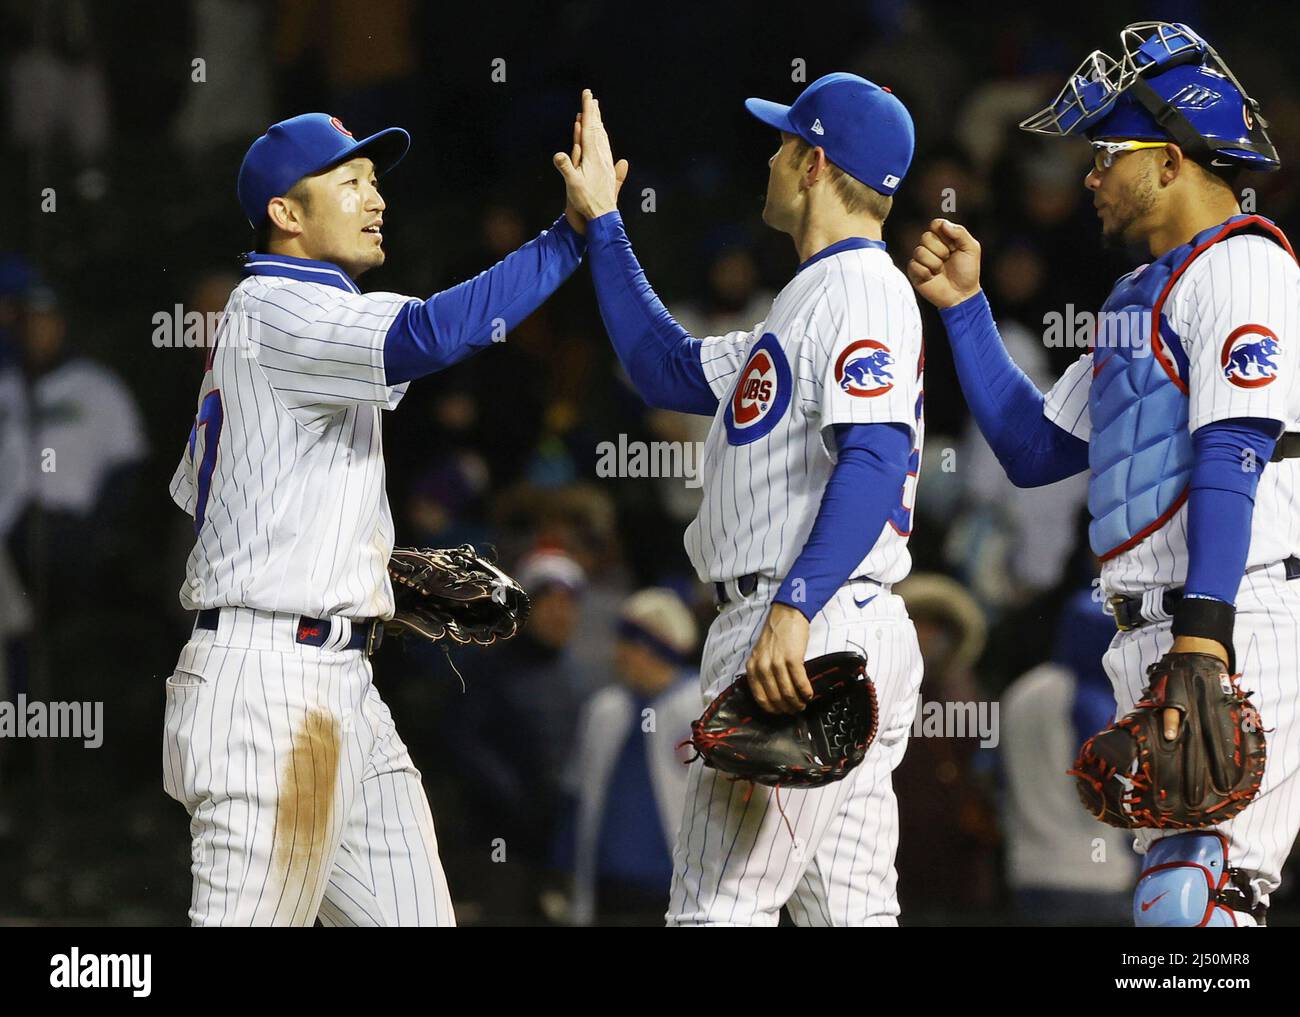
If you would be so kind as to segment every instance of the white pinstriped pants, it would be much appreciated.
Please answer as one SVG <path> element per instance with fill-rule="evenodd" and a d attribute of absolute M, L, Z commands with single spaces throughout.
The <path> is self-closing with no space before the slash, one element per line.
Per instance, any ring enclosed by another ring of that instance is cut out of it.
<path fill-rule="evenodd" d="M 865 651 L 880 710 L 879 732 L 863 763 L 843 780 L 823 788 L 780 791 L 745 781 L 734 781 L 697 761 L 690 766 L 683 820 L 674 854 L 674 872 L 666 924 L 776 926 L 783 904 L 796 924 L 812 926 L 896 925 L 899 912 L 894 864 L 898 840 L 898 816 L 890 775 L 903 757 L 921 686 L 922 664 L 915 631 L 900 598 L 862 580 L 842 587 L 812 622 L 806 658 L 843 650 Z M 705 704 L 741 673 L 767 613 L 776 587 L 763 584 L 751 599 L 725 607 L 710 627 L 701 664 Z"/>
<path fill-rule="evenodd" d="M 302 645 L 294 641 L 295 616 L 223 608 L 217 632 L 197 630 L 182 650 L 175 673 L 167 681 L 163 749 L 164 789 L 191 813 L 193 891 L 189 913 L 192 925 L 311 925 L 317 918 L 326 926 L 454 925 L 454 913 L 439 858 L 431 813 L 420 777 L 373 682 L 371 665 L 363 652 Z"/>
<path fill-rule="evenodd" d="M 1239 816 L 1214 828 L 1229 839 L 1229 866 L 1250 871 L 1261 894 L 1268 895 L 1280 885 L 1282 869 L 1300 829 L 1300 728 L 1296 722 L 1300 696 L 1300 579 L 1287 582 L 1282 564 L 1245 574 L 1238 593 L 1234 640 L 1241 683 L 1260 712 L 1267 738 L 1267 761 L 1260 794 Z M 1113 684 L 1120 717 L 1132 710 L 1146 684 L 1145 669 L 1173 646 L 1170 620 L 1118 633 L 1103 661 Z M 1140 855 L 1157 839 L 1180 831 L 1141 830 L 1136 834 L 1135 847 Z"/>

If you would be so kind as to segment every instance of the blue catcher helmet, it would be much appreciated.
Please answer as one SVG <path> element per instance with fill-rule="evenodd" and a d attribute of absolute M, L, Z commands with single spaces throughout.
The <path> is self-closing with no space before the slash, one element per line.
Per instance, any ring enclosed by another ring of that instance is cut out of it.
<path fill-rule="evenodd" d="M 1215 50 L 1189 27 L 1179 23 L 1143 22 L 1127 26 L 1120 34 L 1124 52 L 1118 61 L 1098 49 L 1086 58 L 1051 104 L 1021 123 L 1020 128 L 1041 135 L 1174 141 L 1189 157 L 1220 166 L 1266 171 L 1280 168 L 1280 161 L 1256 102 L 1247 93 Z"/>

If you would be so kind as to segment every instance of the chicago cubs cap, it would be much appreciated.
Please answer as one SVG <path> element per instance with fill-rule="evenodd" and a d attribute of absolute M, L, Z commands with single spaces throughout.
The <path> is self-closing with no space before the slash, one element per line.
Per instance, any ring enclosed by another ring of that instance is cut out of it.
<path fill-rule="evenodd" d="M 790 106 L 752 97 L 745 101 L 745 108 L 761 121 L 784 132 L 795 134 L 811 145 L 823 148 L 829 160 L 860 182 L 885 195 L 893 195 L 911 164 L 915 145 L 913 120 L 902 102 L 887 89 L 854 74 L 839 71 L 814 80 Z"/>
<path fill-rule="evenodd" d="M 238 199 L 250 224 L 256 229 L 266 218 L 266 205 L 271 198 L 283 195 L 299 180 L 359 155 L 372 158 L 379 176 L 393 168 L 408 151 L 411 136 L 404 129 L 392 127 L 357 141 L 338 118 L 322 113 L 307 113 L 274 124 L 250 146 L 240 167 L 237 185 Z"/>

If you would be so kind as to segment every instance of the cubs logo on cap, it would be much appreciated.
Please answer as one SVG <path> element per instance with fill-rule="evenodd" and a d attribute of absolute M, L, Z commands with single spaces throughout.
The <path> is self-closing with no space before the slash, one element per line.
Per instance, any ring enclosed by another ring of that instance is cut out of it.
<path fill-rule="evenodd" d="M 840 353 L 835 365 L 835 380 L 842 392 L 855 397 L 873 397 L 885 394 L 894 387 L 894 357 L 888 346 L 879 340 L 864 339 L 853 342 Z"/>
<path fill-rule="evenodd" d="M 1278 369 L 1275 358 L 1281 353 L 1279 340 L 1274 332 L 1265 326 L 1254 324 L 1247 324 L 1236 329 L 1227 338 L 1221 352 L 1221 365 L 1224 379 L 1238 387 L 1250 389 L 1262 387 L 1271 383 L 1277 377 Z"/>
<path fill-rule="evenodd" d="M 740 372 L 736 386 L 724 412 L 724 421 L 730 445 L 747 444 L 765 436 L 777 425 L 789 405 L 792 386 L 792 377 L 788 362 L 776 336 L 767 332 L 753 348 L 746 363 Z"/>

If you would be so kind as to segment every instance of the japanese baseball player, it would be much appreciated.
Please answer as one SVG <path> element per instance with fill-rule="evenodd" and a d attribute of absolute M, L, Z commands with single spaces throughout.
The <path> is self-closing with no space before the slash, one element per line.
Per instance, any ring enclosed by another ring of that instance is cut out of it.
<path fill-rule="evenodd" d="M 575 270 L 582 256 L 584 221 L 573 213 L 474 279 L 426 299 L 360 290 L 355 279 L 383 262 L 384 203 L 375 181 L 407 152 L 409 136 L 396 127 L 357 141 L 337 118 L 313 112 L 275 124 L 249 148 L 238 175 L 238 200 L 259 238 L 209 351 L 195 421 L 171 486 L 172 498 L 193 518 L 196 537 L 180 596 L 184 608 L 197 612 L 194 630 L 165 686 L 164 785 L 191 815 L 193 889 L 189 915 L 193 925 L 340 925 L 454 924 L 453 912 L 422 781 L 374 684 L 370 659 L 394 602 L 386 567 L 394 541 L 380 440 L 381 411 L 395 409 L 411 380 L 447 367 L 498 339 L 531 312 Z"/>
<path fill-rule="evenodd" d="M 1053 104 L 1020 125 L 1036 134 L 1086 137 L 1095 157 L 1084 179 L 1108 241 L 1145 248 L 1153 260 L 1118 280 L 1102 309 L 1092 346 L 1044 397 L 1007 357 L 979 282 L 980 246 L 963 226 L 936 219 L 915 252 L 908 272 L 920 294 L 941 309 L 964 394 L 980 426 L 1014 483 L 1033 487 L 1089 470 L 1090 543 L 1102 563 L 1101 585 L 1119 630 L 1104 659 L 1122 715 L 1132 710 L 1144 687 L 1146 669 L 1168 652 L 1213 654 L 1253 692 L 1268 735 L 1268 756 L 1260 793 L 1238 817 L 1202 831 L 1139 829 L 1136 846 L 1145 859 L 1133 900 L 1137 926 L 1260 925 L 1300 825 L 1300 736 L 1296 715 L 1300 678 L 1300 532 L 1296 435 L 1300 413 L 1296 358 L 1300 334 L 1300 269 L 1286 237 L 1264 216 L 1242 214 L 1234 181 L 1241 170 L 1275 170 L 1280 164 L 1257 106 L 1209 44 L 1185 25 L 1151 22 L 1127 26 L 1120 60 L 1099 51 L 1088 57 Z M 1178 738 L 1180 715 L 1164 711 L 1164 737 Z"/>
<path fill-rule="evenodd" d="M 799 712 L 811 695 L 803 660 L 839 649 L 865 653 L 881 710 L 879 733 L 863 764 L 839 782 L 819 789 L 773 791 L 692 763 L 668 907 L 668 925 L 776 925 L 782 906 L 802 925 L 891 925 L 897 923 L 894 864 L 898 826 L 890 773 L 902 758 L 922 673 L 914 627 L 890 585 L 906 576 L 911 562 L 907 546 L 923 430 L 921 329 L 915 297 L 881 241 L 881 226 L 914 151 L 913 123 L 902 103 L 887 90 L 852 74 L 836 73 L 811 83 L 791 106 L 750 98 L 746 109 L 781 134 L 780 148 L 771 158 L 764 220 L 795 242 L 801 264 L 762 322 L 749 331 L 694 339 L 672 319 L 644 278 L 616 209 L 614 185 L 626 164 L 614 163 L 596 100 L 584 92 L 581 117 L 582 166 L 556 155 L 572 204 L 587 220 L 593 278 L 604 322 L 623 365 L 643 399 L 650 405 L 713 417 L 702 460 L 703 503 L 684 540 L 699 578 L 713 587 L 720 611 L 708 633 L 702 664 L 702 705 L 744 672 L 759 704 L 768 711 Z"/>

